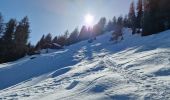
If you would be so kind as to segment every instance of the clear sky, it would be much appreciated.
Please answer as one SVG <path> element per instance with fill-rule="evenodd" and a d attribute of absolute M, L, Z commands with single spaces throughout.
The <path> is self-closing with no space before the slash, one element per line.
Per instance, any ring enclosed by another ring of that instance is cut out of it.
<path fill-rule="evenodd" d="M 52 33 L 52 35 L 57 35 L 62 34 L 68 29 L 70 33 L 73 29 L 77 27 L 81 28 L 81 27 L 84 23 L 84 16 L 88 13 L 92 14 L 94 16 L 95 24 L 101 17 L 105 17 L 108 19 L 112 19 L 113 16 L 117 16 L 127 14 L 129 9 L 129 6 L 132 0 L 1 0 L 0 3 L 0 11 L 4 17 L 4 20 L 7 21 L 11 18 L 16 18 L 17 20 L 21 20 L 24 16 L 28 16 L 30 20 L 30 27 L 31 31 L 30 38 L 31 43 L 35 44 L 40 38 L 43 34 Z"/>

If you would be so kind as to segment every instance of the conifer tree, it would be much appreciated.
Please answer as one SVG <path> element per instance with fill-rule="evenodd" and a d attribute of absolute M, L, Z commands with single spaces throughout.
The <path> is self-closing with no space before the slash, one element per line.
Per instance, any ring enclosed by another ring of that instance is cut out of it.
<path fill-rule="evenodd" d="M 2 37 L 4 29 L 3 25 L 4 27 L 3 22 L 3 17 L 0 12 L 0 56 L 1 56 L 3 48 Z M 1 63 L 1 58 L 0 61 Z"/>
<path fill-rule="evenodd" d="M 82 26 L 81 31 L 80 29 L 80 33 L 78 37 L 78 38 L 80 41 L 84 40 L 89 39 L 90 35 L 86 26 Z"/>
<path fill-rule="evenodd" d="M 28 41 L 30 31 L 29 28 L 29 22 L 28 17 L 24 17 L 19 23 L 19 24 L 16 28 L 14 39 L 14 44 L 15 42 L 16 49 L 15 50 L 17 51 L 15 51 L 17 55 L 17 58 L 20 57 L 24 56 L 26 54 Z"/>
<path fill-rule="evenodd" d="M 137 11 L 136 24 L 136 28 L 141 28 L 142 19 L 143 13 L 143 4 L 142 0 L 138 0 L 137 7 Z"/>
<path fill-rule="evenodd" d="M 2 37 L 1 51 L 0 49 L 1 55 L 1 61 L 4 62 L 16 59 L 14 57 L 16 56 L 13 55 L 14 53 L 15 48 L 14 43 L 14 34 L 16 27 L 16 20 L 14 19 L 10 19 L 10 20 L 7 24 L 6 22 L 6 27 Z"/>
<path fill-rule="evenodd" d="M 126 14 L 123 20 L 123 26 L 126 27 L 130 27 L 128 17 Z"/>
<path fill-rule="evenodd" d="M 44 42 L 45 40 L 45 44 L 49 44 L 52 43 L 52 37 L 51 33 L 48 33 L 45 37 Z"/>
<path fill-rule="evenodd" d="M 55 36 L 52 41 L 52 43 L 57 43 L 58 37 L 59 36 Z"/>
<path fill-rule="evenodd" d="M 70 35 L 68 39 L 69 43 L 69 45 L 72 44 L 76 43 L 77 41 L 78 43 L 78 38 L 79 32 L 77 27 L 75 30 L 74 28 L 74 30 Z"/>
<path fill-rule="evenodd" d="M 4 29 L 3 17 L 1 13 L 0 14 L 0 39 L 2 37 Z"/>
<path fill-rule="evenodd" d="M 142 35 L 144 36 L 148 35 L 155 34 L 158 32 L 159 32 L 160 28 L 159 30 L 159 23 L 160 19 L 157 19 L 157 14 L 159 10 L 158 11 L 159 7 L 160 6 L 158 6 L 160 2 L 160 0 L 156 0 L 158 1 L 156 3 L 155 0 L 144 0 L 144 13 L 143 22 L 143 26 L 142 24 L 143 31 Z"/>
<path fill-rule="evenodd" d="M 35 51 L 35 47 L 29 42 L 27 45 L 27 53 L 28 55 L 32 55 L 36 53 L 34 53 Z"/>
<path fill-rule="evenodd" d="M 43 48 L 45 48 L 43 49 L 50 48 L 50 46 L 52 42 L 52 37 L 51 33 L 48 33 L 45 37 L 43 42 L 44 42 L 43 46 L 44 44 Z"/>
<path fill-rule="evenodd" d="M 117 23 L 117 19 L 114 15 L 113 20 L 113 24 L 116 25 Z"/>
<path fill-rule="evenodd" d="M 102 18 L 101 18 L 97 24 L 93 27 L 93 33 L 92 31 L 93 35 L 92 36 L 102 35 L 100 34 L 104 33 L 105 29 L 106 22 L 106 18 L 104 17 Z"/>
<path fill-rule="evenodd" d="M 161 20 L 160 21 L 158 24 L 159 26 L 158 27 L 160 31 L 164 31 L 165 30 L 170 29 L 170 0 L 159 0 L 159 10 L 157 14 L 157 20 Z"/>
<path fill-rule="evenodd" d="M 67 45 L 67 40 L 64 35 L 60 36 L 59 36 L 57 40 L 57 44 L 59 44 L 61 46 L 69 45 L 68 43 Z"/>
<path fill-rule="evenodd" d="M 113 22 L 111 21 L 109 21 L 106 27 L 107 32 L 108 31 L 112 31 L 114 26 L 113 27 Z"/>
<path fill-rule="evenodd" d="M 129 13 L 129 18 L 130 26 L 132 29 L 132 34 L 135 34 L 136 28 L 136 18 L 135 13 L 134 2 L 132 2 L 130 6 Z"/>
<path fill-rule="evenodd" d="M 41 41 L 38 41 L 35 46 L 35 51 L 39 51 L 41 49 L 40 42 Z"/>
<path fill-rule="evenodd" d="M 45 35 L 43 35 L 40 40 L 39 42 L 40 48 L 40 49 L 44 49 L 45 47 L 44 48 L 45 42 Z"/>
<path fill-rule="evenodd" d="M 121 16 L 119 16 L 117 20 L 117 25 L 122 26 L 123 26 L 123 17 Z"/>
<path fill-rule="evenodd" d="M 69 44 L 69 39 L 68 41 L 69 35 L 69 31 L 67 29 L 64 34 L 64 46 L 68 46 Z"/>

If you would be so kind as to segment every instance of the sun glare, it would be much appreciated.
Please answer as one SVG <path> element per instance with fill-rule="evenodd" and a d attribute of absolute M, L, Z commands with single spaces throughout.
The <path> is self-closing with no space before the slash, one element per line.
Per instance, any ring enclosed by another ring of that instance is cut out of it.
<path fill-rule="evenodd" d="M 88 15 L 85 15 L 85 20 L 86 26 L 91 27 L 93 25 L 94 17 L 94 16 L 90 14 L 86 14 Z"/>

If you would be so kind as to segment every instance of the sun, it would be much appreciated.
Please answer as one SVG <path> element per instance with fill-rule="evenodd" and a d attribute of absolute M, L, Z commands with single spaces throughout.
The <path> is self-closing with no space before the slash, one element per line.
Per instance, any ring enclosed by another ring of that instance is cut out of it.
<path fill-rule="evenodd" d="M 91 27 L 92 27 L 94 19 L 94 16 L 90 14 L 86 14 L 85 17 L 84 16 L 86 26 Z"/>

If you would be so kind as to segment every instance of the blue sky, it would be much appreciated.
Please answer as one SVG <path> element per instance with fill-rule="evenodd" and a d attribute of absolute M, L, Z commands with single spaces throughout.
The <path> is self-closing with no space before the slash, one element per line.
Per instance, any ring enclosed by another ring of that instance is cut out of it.
<path fill-rule="evenodd" d="M 84 23 L 84 17 L 87 13 L 91 13 L 94 16 L 95 20 L 95 24 L 101 17 L 105 17 L 108 19 L 112 19 L 113 16 L 117 16 L 127 14 L 129 9 L 129 6 L 132 0 L 1 0 L 0 5 L 0 11 L 4 17 L 4 20 L 7 21 L 11 18 L 16 18 L 17 20 L 21 20 L 24 16 L 28 16 L 30 20 L 31 30 L 30 39 L 31 43 L 35 44 L 40 38 L 43 34 L 52 33 L 52 35 L 57 35 L 62 34 L 68 29 L 70 33 L 75 27 L 79 27 L 79 30 Z"/>

